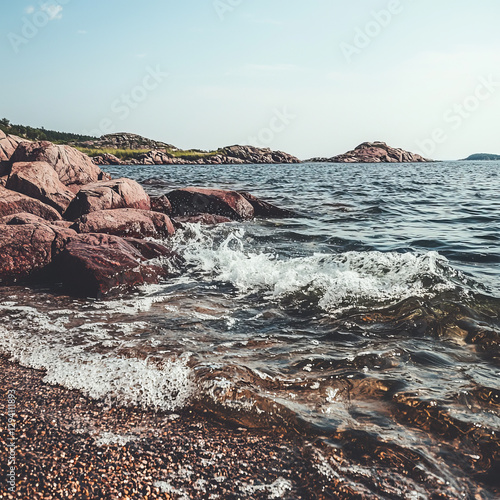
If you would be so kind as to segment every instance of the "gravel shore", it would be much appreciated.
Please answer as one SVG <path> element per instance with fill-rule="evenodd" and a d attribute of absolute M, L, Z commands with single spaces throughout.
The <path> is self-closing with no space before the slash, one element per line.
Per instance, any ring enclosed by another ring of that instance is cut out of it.
<path fill-rule="evenodd" d="M 7 475 L 11 465 L 6 462 L 9 454 L 2 451 L 0 471 L 0 498 L 45 499 L 68 498 L 115 499 L 182 499 L 291 498 L 295 499 L 333 498 L 328 492 L 321 492 L 325 481 L 311 463 L 306 442 L 299 436 L 278 431 L 264 432 L 239 428 L 232 428 L 189 411 L 176 415 L 148 411 L 138 408 L 113 408 L 103 402 L 89 399 L 74 391 L 48 385 L 43 382 L 44 373 L 19 366 L 0 356 L 0 401 L 7 408 L 9 394 L 15 394 L 15 493 L 8 492 Z M 1 424 L 2 450 L 9 449 L 8 413 L 2 410 Z"/>

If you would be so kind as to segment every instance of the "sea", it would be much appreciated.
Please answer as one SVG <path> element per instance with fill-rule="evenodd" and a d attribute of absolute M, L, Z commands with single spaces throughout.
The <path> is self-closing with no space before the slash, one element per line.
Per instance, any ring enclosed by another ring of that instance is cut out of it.
<path fill-rule="evenodd" d="M 129 295 L 105 300 L 70 298 L 58 289 L 19 286 L 0 289 L 0 351 L 22 365 L 46 371 L 45 382 L 74 389 L 113 406 L 137 406 L 172 413 L 195 409 L 208 418 L 249 429 L 286 429 L 309 442 L 316 465 L 326 477 L 379 492 L 380 498 L 424 499 L 429 498 L 500 498 L 500 162 L 444 162 L 421 164 L 327 164 L 207 166 L 112 166 L 104 168 L 115 177 L 129 177 L 141 183 L 150 195 L 161 195 L 180 187 L 198 186 L 247 191 L 262 199 L 296 212 L 295 218 L 258 220 L 207 226 L 187 224 L 165 243 L 183 256 L 184 264 L 167 280 Z"/>

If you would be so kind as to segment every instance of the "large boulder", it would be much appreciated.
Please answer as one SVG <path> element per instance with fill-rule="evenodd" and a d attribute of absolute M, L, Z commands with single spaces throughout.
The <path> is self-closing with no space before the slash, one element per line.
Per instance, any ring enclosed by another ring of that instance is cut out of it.
<path fill-rule="evenodd" d="M 30 142 L 19 137 L 11 135 L 6 134 L 0 129 L 0 177 L 9 174 L 11 165 L 10 161 L 12 156 L 21 142 Z"/>
<path fill-rule="evenodd" d="M 254 209 L 250 202 L 245 199 L 242 195 L 234 191 L 193 187 L 172 191 L 167 196 L 172 206 L 172 216 L 192 216 L 206 213 L 226 217 L 232 220 L 238 220 L 251 219 L 254 215 Z"/>
<path fill-rule="evenodd" d="M 29 224 L 0 225 L 0 262 L 0 284 L 5 285 L 37 279 L 41 274 L 52 263 L 54 258 L 60 253 L 69 239 L 77 234 L 72 230 L 41 223 L 27 223 Z"/>
<path fill-rule="evenodd" d="M 145 284 L 157 283 L 161 277 L 166 275 L 165 269 L 160 266 L 148 265 L 145 258 L 138 249 L 123 239 L 115 236 L 102 234 L 80 234 L 70 239 L 64 250 L 58 257 L 57 264 L 63 284 L 71 293 L 80 296 L 89 296 L 101 298 L 132 290 L 138 286 Z"/>
<path fill-rule="evenodd" d="M 115 209 L 107 210 L 97 211 L 84 215 L 73 224 L 72 228 L 81 233 L 104 233 L 119 236 L 125 236 L 135 238 L 144 238 L 148 237 L 157 238 L 172 236 L 175 232 L 172 222 L 167 215 L 151 211 L 132 209 Z"/>
<path fill-rule="evenodd" d="M 65 214 L 66 219 L 75 220 L 84 215 L 95 211 L 125 208 L 132 208 L 142 210 L 150 210 L 151 206 L 149 197 L 141 186 L 137 182 L 124 178 L 106 181 L 89 184 L 80 190 L 69 206 Z"/>
<path fill-rule="evenodd" d="M 275 218 L 283 218 L 296 217 L 297 215 L 292 211 L 280 208 L 272 204 L 262 200 L 258 198 L 247 192 L 239 192 L 252 206 L 254 210 L 254 217 Z"/>
<path fill-rule="evenodd" d="M 66 210 L 75 195 L 61 182 L 55 170 L 47 162 L 24 162 L 24 163 L 13 163 L 11 174 L 6 185 L 7 189 L 13 190 L 39 200 L 46 204 L 51 206 L 62 213 Z"/>
<path fill-rule="evenodd" d="M 15 214 L 0 217 L 0 224 L 11 225 L 37 224 L 52 224 L 53 222 L 46 221 L 46 220 L 40 217 L 26 212 Z"/>
<path fill-rule="evenodd" d="M 12 163 L 21 162 L 34 162 L 43 161 L 49 164 L 53 167 L 62 183 L 75 193 L 79 190 L 81 186 L 107 178 L 97 165 L 96 166 L 88 156 L 69 146 L 61 145 L 56 145 L 47 141 L 39 141 L 30 143 L 24 142 L 19 144 L 11 159 Z"/>
<path fill-rule="evenodd" d="M 50 221 L 61 220 L 61 214 L 53 208 L 40 201 L 17 192 L 6 189 L 0 186 L 0 217 L 24 212 L 33 214 Z"/>
<path fill-rule="evenodd" d="M 172 215 L 172 206 L 168 198 L 164 195 L 159 197 L 151 197 L 151 210 L 162 213 L 168 215 Z"/>

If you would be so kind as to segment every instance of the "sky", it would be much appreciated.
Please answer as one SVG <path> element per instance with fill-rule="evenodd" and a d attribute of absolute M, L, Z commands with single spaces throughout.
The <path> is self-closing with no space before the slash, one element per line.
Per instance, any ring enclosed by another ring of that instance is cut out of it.
<path fill-rule="evenodd" d="M 0 115 L 13 123 L 96 136 L 116 132 L 132 132 L 182 148 L 214 149 L 233 144 L 249 144 L 285 151 L 303 159 L 341 154 L 366 141 L 380 141 L 436 159 L 457 159 L 481 152 L 500 154 L 499 114 L 500 108 L 500 2 L 496 0 L 355 0 L 140 0 L 18 0 L 3 2 L 0 20 Z"/>

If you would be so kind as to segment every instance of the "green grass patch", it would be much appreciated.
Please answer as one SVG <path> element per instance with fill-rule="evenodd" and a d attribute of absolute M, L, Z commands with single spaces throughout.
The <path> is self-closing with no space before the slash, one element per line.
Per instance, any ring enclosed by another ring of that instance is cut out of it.
<path fill-rule="evenodd" d="M 176 158 L 179 158 L 187 160 L 197 160 L 201 158 L 205 158 L 214 156 L 220 153 L 217 151 L 210 151 L 210 152 L 195 150 L 177 150 L 175 151 L 169 151 L 170 154 Z"/>
<path fill-rule="evenodd" d="M 124 161 L 134 159 L 138 159 L 143 155 L 151 151 L 147 149 L 134 150 L 128 149 L 100 148 L 90 148 L 75 146 L 75 148 L 91 157 L 94 157 L 103 154 L 111 154 Z M 189 161 L 193 161 L 217 155 L 220 151 L 214 151 L 208 152 L 196 150 L 167 150 L 166 152 L 170 155 L 176 158 L 180 158 Z"/>
<path fill-rule="evenodd" d="M 124 149 L 104 148 L 100 149 L 75 146 L 75 148 L 91 157 L 94 157 L 103 154 L 111 154 L 117 157 L 121 160 L 134 159 L 138 159 L 142 155 L 149 152 L 149 150 L 145 149 L 138 150 Z"/>

